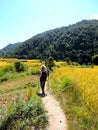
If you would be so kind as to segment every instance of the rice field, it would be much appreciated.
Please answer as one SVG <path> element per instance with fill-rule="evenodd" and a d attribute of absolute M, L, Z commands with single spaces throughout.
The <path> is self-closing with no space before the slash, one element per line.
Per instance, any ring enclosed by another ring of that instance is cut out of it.
<path fill-rule="evenodd" d="M 40 60 L 27 60 L 9 59 L 0 59 L 0 129 L 31 129 L 36 127 L 37 126 L 43 129 L 45 129 L 48 123 L 48 119 L 45 110 L 44 112 L 44 107 L 40 99 L 37 95 L 36 93 L 37 93 L 39 89 L 38 86 L 38 80 L 37 73 L 39 69 L 41 64 Z M 24 67 L 21 71 L 16 71 L 20 68 L 21 68 Z M 17 64 L 18 62 L 18 66 L 14 66 Z M 17 119 L 16 117 L 17 115 Z"/>
<path fill-rule="evenodd" d="M 22 62 L 30 67 L 34 67 L 39 68 L 41 65 L 42 64 L 40 60 L 26 60 L 22 61 Z"/>
<path fill-rule="evenodd" d="M 62 81 L 63 79 L 67 77 L 71 77 L 72 78 L 74 82 L 80 90 L 81 92 L 82 90 L 82 96 L 85 104 L 89 109 L 91 113 L 98 114 L 98 109 L 97 111 L 98 105 L 98 67 L 90 68 L 84 68 L 68 67 L 62 67 L 64 68 L 59 68 L 55 70 L 53 77 L 55 77 L 54 81 L 55 80 L 58 81 Z"/>
<path fill-rule="evenodd" d="M 57 83 L 56 86 L 57 88 L 59 85 L 59 83 L 63 83 L 62 82 L 65 78 L 70 77 L 72 80 L 75 86 L 74 87 L 79 90 L 80 90 L 82 94 L 82 98 L 84 105 L 88 110 L 90 114 L 95 115 L 95 116 L 97 120 L 98 112 L 98 75 L 98 66 L 94 66 L 93 68 L 81 68 L 79 65 L 78 67 L 74 66 L 69 66 L 64 62 L 55 62 L 56 66 L 60 68 L 55 68 L 50 78 L 50 81 L 52 78 L 52 81 Z M 22 96 L 26 99 L 24 100 L 28 100 L 28 99 L 33 92 L 33 89 L 31 92 L 31 89 L 28 89 L 28 85 L 25 86 L 25 84 L 32 81 L 37 82 L 37 80 L 36 78 L 32 78 L 32 74 L 30 79 L 30 77 L 29 77 L 25 79 L 17 79 L 17 83 L 15 86 L 15 82 L 11 81 L 7 82 L 7 84 L 5 83 L 0 84 L 0 109 L 5 107 L 9 105 L 9 103 L 14 103 L 16 100 L 18 96 L 22 94 Z M 16 61 L 20 61 L 24 64 L 27 65 L 30 72 L 35 70 L 31 70 L 33 69 L 37 69 L 36 72 L 40 69 L 41 64 L 44 64 L 39 60 L 27 60 L 9 59 L 0 59 L 0 74 L 2 69 L 2 68 L 6 68 L 9 66 L 13 66 L 14 62 Z M 94 130 L 93 128 L 90 130 Z M 81 129 L 77 129 L 75 130 L 79 130 Z M 2 77 L 1 73 L 0 76 Z M 79 113 L 80 114 L 82 111 Z M 89 129 L 84 129 L 87 130 Z"/>
<path fill-rule="evenodd" d="M 20 76 L 20 78 L 16 80 L 16 78 L 12 80 L 10 81 L 5 82 L 1 84 L 0 85 L 0 109 L 2 105 L 6 105 L 11 102 L 12 102 L 14 98 L 15 100 L 18 94 L 20 90 L 21 92 L 23 95 L 24 93 L 24 92 L 23 92 L 21 91 L 26 91 L 24 90 L 28 91 L 26 90 L 25 86 L 22 86 L 29 82 L 36 82 L 36 78 L 33 77 L 35 76 L 28 76 L 28 78 L 24 77 L 22 80 Z M 23 63 L 28 65 L 30 67 L 27 69 L 33 68 L 34 68 L 34 69 L 39 67 L 41 65 L 40 60 L 24 60 L 26 61 L 15 59 L 0 59 L 0 75 L 1 79 L 3 77 L 2 75 L 8 74 L 11 75 L 10 70 L 8 71 L 5 70 L 7 70 L 8 67 L 13 65 L 15 63 L 13 62 L 19 61 L 23 62 Z M 16 74 L 16 77 L 21 75 L 24 75 L 20 73 L 16 73 L 14 72 L 13 78 Z M 6 71 L 6 72 L 7 73 L 3 72 L 5 73 L 2 72 L 5 71 Z M 25 92 L 26 93 L 28 92 Z M 25 95 L 24 96 L 25 98 Z"/>

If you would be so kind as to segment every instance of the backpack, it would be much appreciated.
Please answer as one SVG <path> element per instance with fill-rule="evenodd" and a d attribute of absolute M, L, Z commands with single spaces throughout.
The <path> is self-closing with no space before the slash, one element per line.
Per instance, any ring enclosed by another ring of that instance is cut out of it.
<path fill-rule="evenodd" d="M 42 71 L 41 80 L 46 81 L 47 77 L 47 72 L 46 71 Z"/>

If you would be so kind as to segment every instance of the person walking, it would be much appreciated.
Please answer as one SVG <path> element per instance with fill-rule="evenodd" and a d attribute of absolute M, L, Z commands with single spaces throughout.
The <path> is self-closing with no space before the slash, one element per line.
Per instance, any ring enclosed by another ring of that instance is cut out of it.
<path fill-rule="evenodd" d="M 39 73 L 40 79 L 40 84 L 43 96 L 44 94 L 45 96 L 45 84 L 47 79 L 48 73 L 46 69 L 46 67 L 47 66 L 43 65 L 42 64 L 41 69 Z"/>

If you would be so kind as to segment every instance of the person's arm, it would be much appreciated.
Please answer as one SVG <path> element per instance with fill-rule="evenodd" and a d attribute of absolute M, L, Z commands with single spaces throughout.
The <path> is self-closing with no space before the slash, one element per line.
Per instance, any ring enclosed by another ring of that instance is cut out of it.
<path fill-rule="evenodd" d="M 39 71 L 38 76 L 40 79 L 41 75 L 41 71 Z"/>

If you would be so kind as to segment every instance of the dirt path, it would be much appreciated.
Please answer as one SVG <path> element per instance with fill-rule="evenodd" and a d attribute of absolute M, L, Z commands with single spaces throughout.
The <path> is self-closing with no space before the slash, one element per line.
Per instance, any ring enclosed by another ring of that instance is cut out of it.
<path fill-rule="evenodd" d="M 65 117 L 63 112 L 62 109 L 61 109 L 59 104 L 58 101 L 57 102 L 53 95 L 48 92 L 47 89 L 47 87 L 45 91 L 47 95 L 48 96 L 43 97 L 42 100 L 45 106 L 45 108 L 48 112 L 49 118 L 49 124 L 50 124 L 48 128 L 48 130 L 67 130 L 67 122 L 66 117 Z"/>
<path fill-rule="evenodd" d="M 63 112 L 62 109 L 61 109 L 59 104 L 54 97 L 54 96 L 47 91 L 47 87 L 45 91 L 45 93 L 48 95 L 44 97 L 42 97 L 42 100 L 45 106 L 45 108 L 48 112 L 49 118 L 49 125 L 48 130 L 67 130 L 67 122 L 66 117 L 65 117 Z M 0 85 L 0 88 L 5 87 L 6 89 L 6 86 L 9 88 L 13 86 L 14 87 L 18 85 L 25 84 L 29 82 L 34 80 L 35 79 L 31 76 L 29 77 L 28 77 L 14 81 L 8 81 L 1 84 L 3 85 Z"/>

